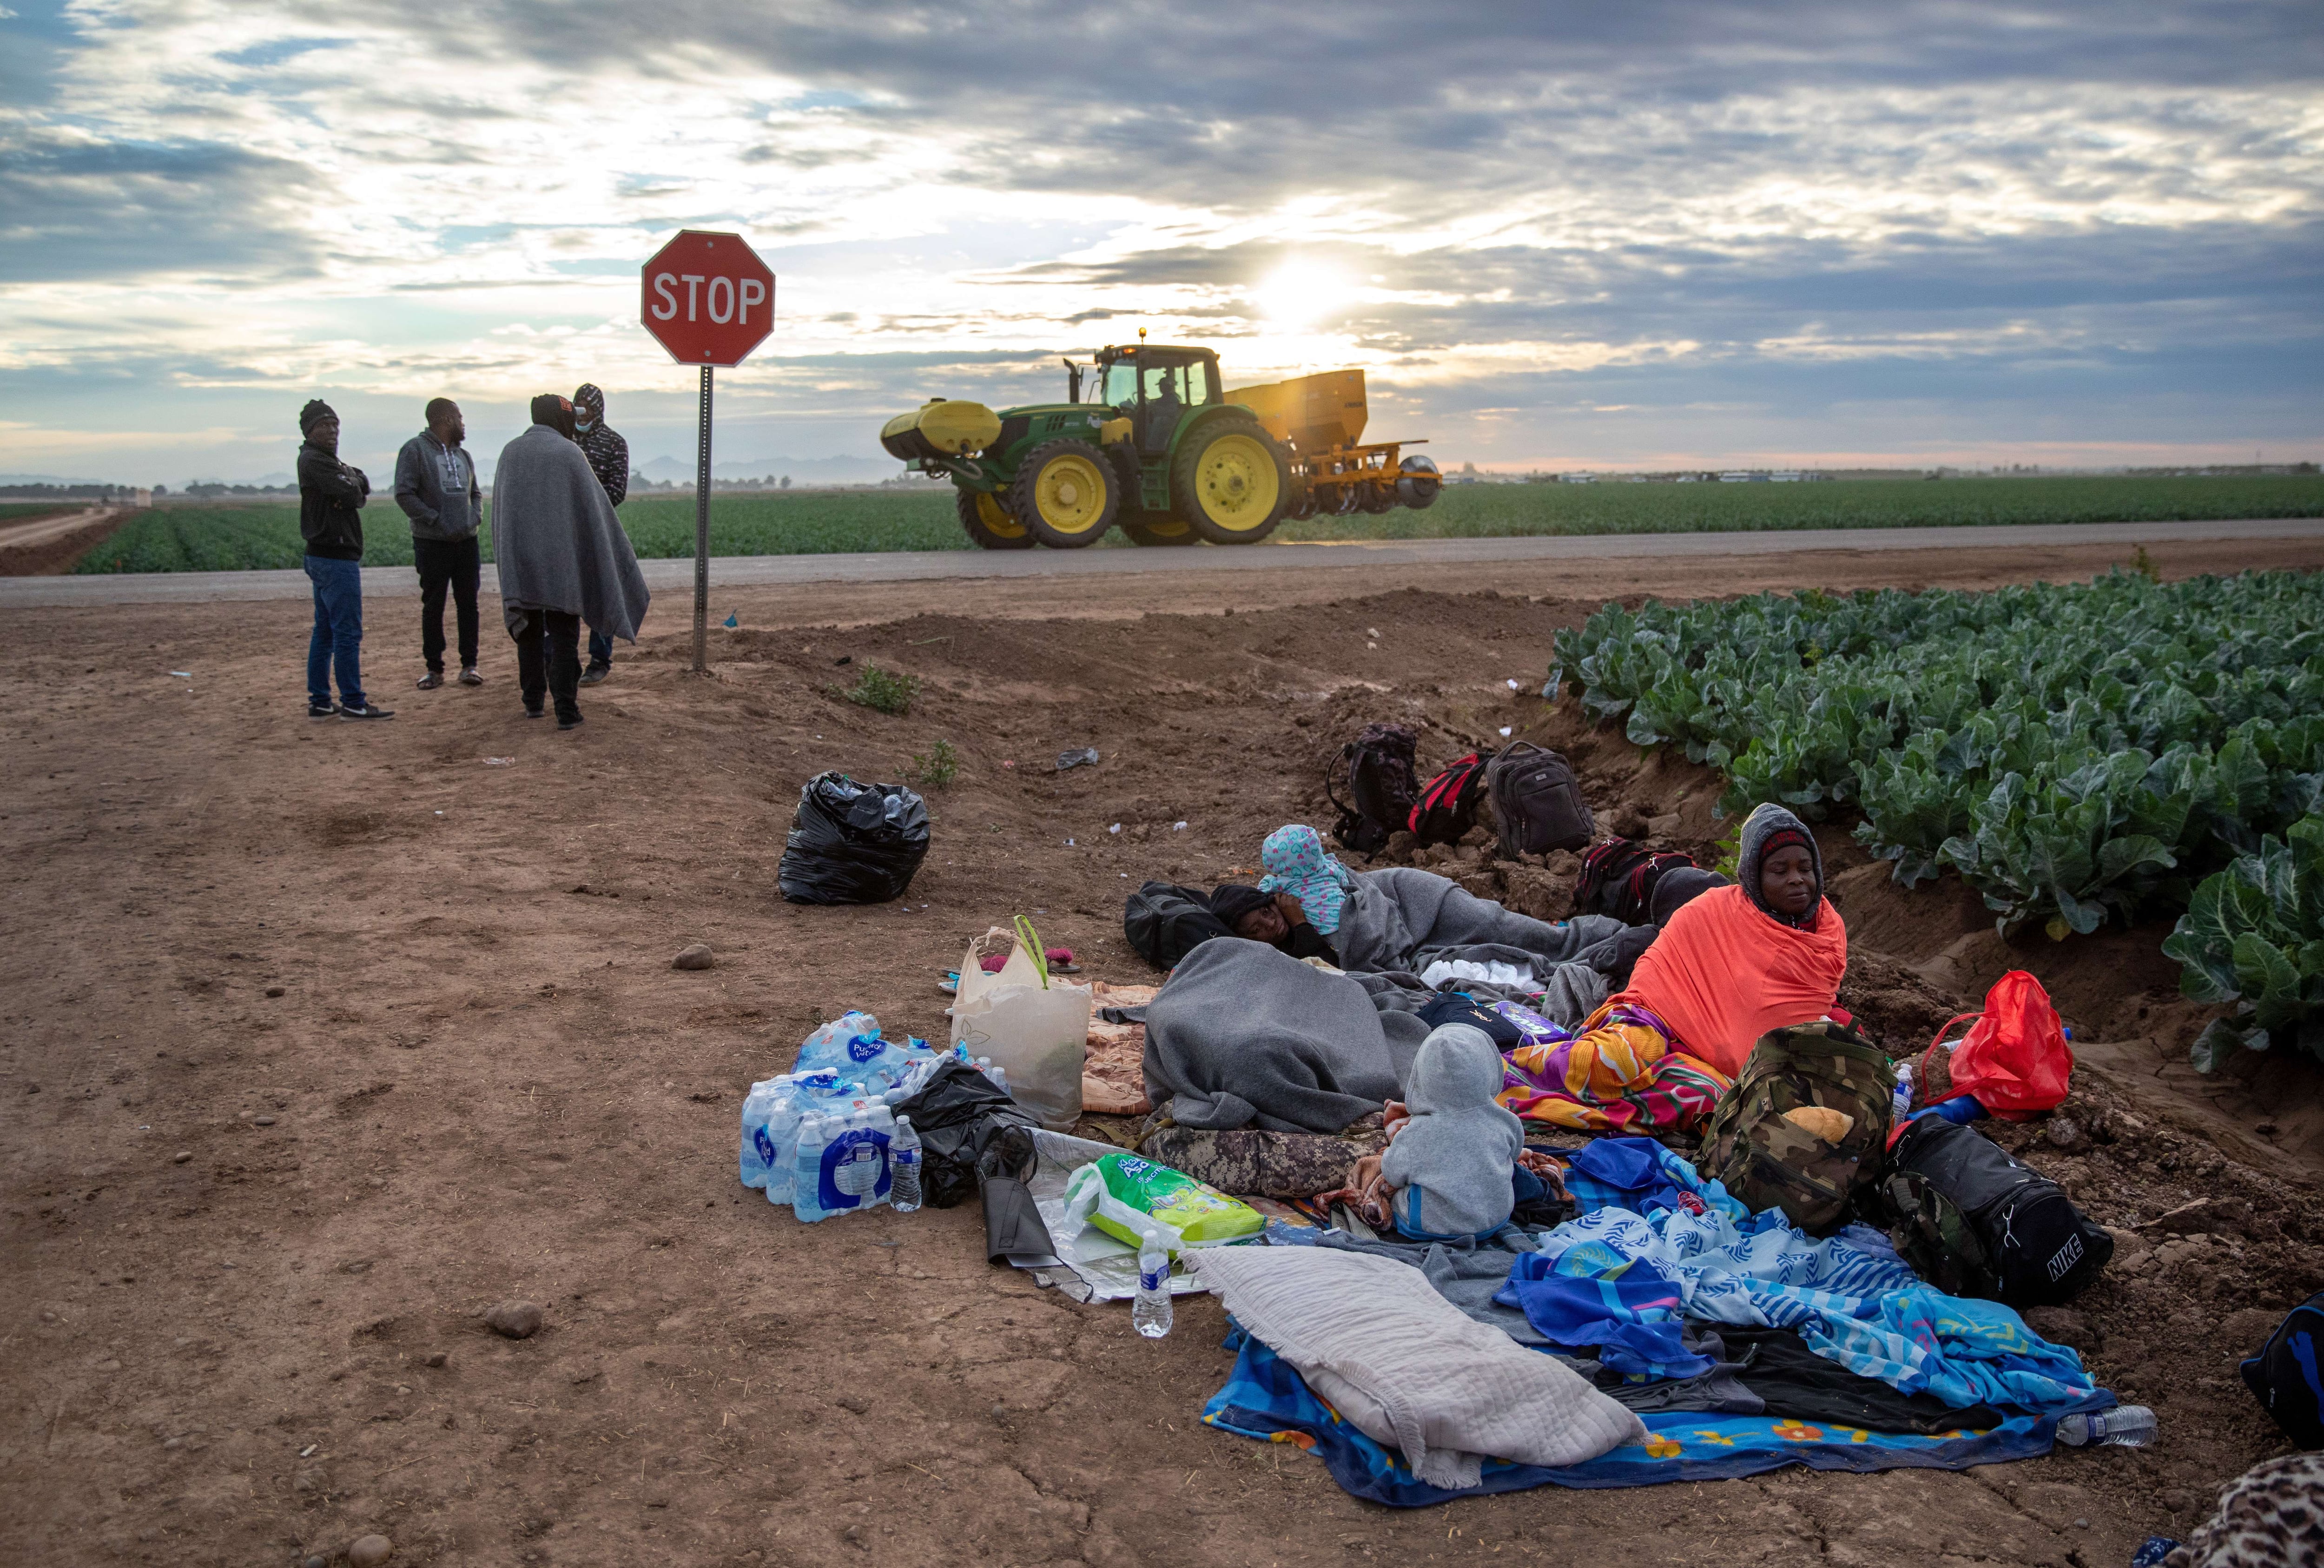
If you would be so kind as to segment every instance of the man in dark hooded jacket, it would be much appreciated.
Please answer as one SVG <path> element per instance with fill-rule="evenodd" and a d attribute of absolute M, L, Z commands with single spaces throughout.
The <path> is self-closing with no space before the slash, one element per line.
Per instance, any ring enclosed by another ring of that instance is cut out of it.
<path fill-rule="evenodd" d="M 648 594 L 634 552 L 574 436 L 571 403 L 560 396 L 544 394 L 532 400 L 533 426 L 503 447 L 496 469 L 490 523 L 505 621 L 518 646 L 521 693 L 528 716 L 540 717 L 546 698 L 553 696 L 560 730 L 583 723 L 576 696 L 580 669 L 576 648 L 582 623 L 632 641 L 648 606 Z"/>
<path fill-rule="evenodd" d="M 625 500 L 630 469 L 629 451 L 625 439 L 604 424 L 604 395 L 595 383 L 583 383 L 572 397 L 576 439 L 613 507 L 618 508 Z M 613 649 L 612 636 L 592 624 L 588 640 L 589 660 L 579 680 L 584 687 L 595 684 L 609 675 Z"/>
<path fill-rule="evenodd" d="M 304 567 L 312 585 L 314 615 L 308 663 L 310 716 L 363 720 L 392 718 L 392 712 L 368 704 L 361 681 L 362 591 L 360 573 L 364 542 L 360 512 L 370 493 L 366 475 L 338 459 L 339 420 L 330 405 L 317 398 L 303 406 L 299 419 L 303 439 L 295 466 L 300 492 L 300 530 L 305 544 Z M 335 707 L 330 697 L 330 680 L 335 666 L 341 698 Z"/>

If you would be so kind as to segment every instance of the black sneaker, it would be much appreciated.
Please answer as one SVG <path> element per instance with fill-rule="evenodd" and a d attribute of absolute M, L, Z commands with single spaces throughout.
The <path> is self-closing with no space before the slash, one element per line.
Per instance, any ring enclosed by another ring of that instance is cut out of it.
<path fill-rule="evenodd" d="M 445 683 L 445 678 L 440 670 L 430 670 L 418 680 L 417 688 L 420 690 L 431 690 L 440 688 Z"/>
<path fill-rule="evenodd" d="M 569 715 L 559 715 L 557 727 L 561 731 L 567 731 L 579 726 L 584 723 L 584 716 L 576 711 Z"/>
<path fill-rule="evenodd" d="M 327 701 L 318 704 L 310 698 L 309 714 L 310 718 L 328 718 L 338 713 L 339 709 L 337 704 Z"/>
<path fill-rule="evenodd" d="M 591 664 L 579 677 L 579 685 L 586 687 L 599 684 L 610 675 L 610 665 Z"/>
<path fill-rule="evenodd" d="M 384 720 L 393 717 L 393 711 L 382 708 L 375 705 L 367 704 L 361 706 L 341 706 L 337 715 L 344 720 Z"/>
<path fill-rule="evenodd" d="M 545 716 L 546 709 L 542 705 L 527 704 L 524 707 L 524 717 L 528 719 L 539 719 Z"/>

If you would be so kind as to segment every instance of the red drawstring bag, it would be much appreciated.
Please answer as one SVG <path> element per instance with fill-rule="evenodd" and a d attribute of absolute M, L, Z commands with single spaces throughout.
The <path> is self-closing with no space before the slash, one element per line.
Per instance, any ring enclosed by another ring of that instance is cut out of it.
<path fill-rule="evenodd" d="M 1929 1083 L 1929 1062 L 1944 1047 L 1944 1037 L 1957 1023 L 1971 1022 L 1968 1034 L 1948 1055 L 1950 1086 L 1941 1100 L 1972 1094 L 1988 1112 L 2007 1121 L 2022 1121 L 2056 1107 L 2068 1094 L 2074 1057 L 2059 1017 L 2042 984 L 2031 973 L 2015 970 L 2002 976 L 1988 992 L 1983 1012 L 1959 1015 L 1940 1029 L 1923 1062 L 1922 1080 Z"/>

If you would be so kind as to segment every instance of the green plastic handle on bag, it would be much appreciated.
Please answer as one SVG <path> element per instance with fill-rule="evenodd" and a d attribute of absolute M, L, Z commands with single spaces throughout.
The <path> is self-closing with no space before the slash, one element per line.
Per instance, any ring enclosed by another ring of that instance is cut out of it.
<path fill-rule="evenodd" d="M 1040 976 L 1043 990 L 1049 989 L 1049 974 L 1044 949 L 1035 928 L 1028 917 L 1020 914 L 1014 918 L 1014 925 L 1019 941 L 1024 947 Z"/>

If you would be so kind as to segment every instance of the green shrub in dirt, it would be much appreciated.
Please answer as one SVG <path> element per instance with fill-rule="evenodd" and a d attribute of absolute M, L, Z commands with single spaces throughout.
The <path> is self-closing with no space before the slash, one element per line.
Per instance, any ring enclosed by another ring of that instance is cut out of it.
<path fill-rule="evenodd" d="M 2215 1020 L 2195 1042 L 2191 1060 L 2200 1071 L 2214 1072 L 2232 1047 L 2295 1047 L 2324 1062 L 2324 817 L 2311 815 L 2291 826 L 2282 840 L 2265 835 L 2255 853 L 2242 856 L 2202 881 L 2163 950 L 2182 964 L 2181 990 L 2198 1001 L 2237 1003 L 2234 1015 Z"/>
<path fill-rule="evenodd" d="M 908 715 L 921 683 L 915 675 L 886 670 L 874 665 L 865 664 L 853 688 L 834 691 L 844 699 L 884 714 L 899 716 Z"/>
<path fill-rule="evenodd" d="M 957 774 L 959 765 L 957 754 L 948 741 L 940 739 L 935 742 L 929 752 L 912 754 L 912 766 L 907 772 L 907 781 L 924 788 L 940 790 L 947 789 Z"/>
<path fill-rule="evenodd" d="M 1599 612 L 1578 632 L 1560 632 L 1548 689 L 1573 683 L 1591 714 L 1624 719 L 1636 743 L 1674 743 L 1728 775 L 1725 811 L 1774 798 L 1817 816 L 1834 805 L 1861 808 L 1858 836 L 1908 886 L 1950 866 L 1983 896 L 2003 930 L 2034 918 L 2057 936 L 2096 929 L 2107 917 L 2186 909 L 2196 879 L 2281 832 L 2324 802 L 2324 574 L 2271 573 L 2162 584 L 2119 570 L 2084 585 L 2035 585 L 1986 593 L 1869 591 L 1840 597 L 1817 593 Z"/>

